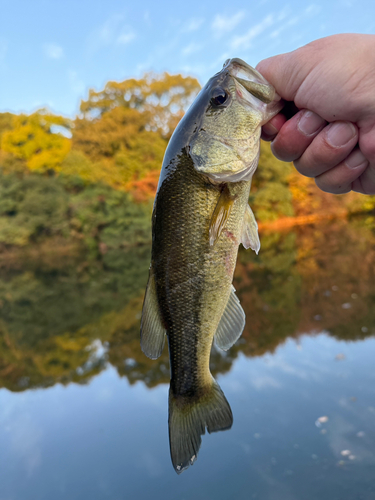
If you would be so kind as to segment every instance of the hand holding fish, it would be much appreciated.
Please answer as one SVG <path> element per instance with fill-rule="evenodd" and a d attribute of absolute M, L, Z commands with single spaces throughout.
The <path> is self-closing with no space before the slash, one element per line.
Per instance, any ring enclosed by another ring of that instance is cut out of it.
<path fill-rule="evenodd" d="M 284 161 L 293 161 L 298 171 L 305 176 L 314 177 L 318 187 L 324 191 L 339 194 L 354 191 L 366 194 L 375 194 L 375 35 L 343 34 L 317 40 L 292 52 L 269 58 L 260 62 L 257 68 L 275 88 L 277 93 L 285 100 L 294 103 L 296 109 L 293 116 L 289 119 L 281 112 L 270 120 L 263 128 L 262 137 L 267 140 L 272 140 L 272 148 L 275 156 Z"/>

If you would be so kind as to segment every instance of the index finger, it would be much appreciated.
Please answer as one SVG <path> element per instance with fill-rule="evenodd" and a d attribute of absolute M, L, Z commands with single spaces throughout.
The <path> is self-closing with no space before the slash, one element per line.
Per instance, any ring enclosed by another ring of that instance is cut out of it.
<path fill-rule="evenodd" d="M 287 118 L 281 113 L 276 114 L 271 120 L 264 125 L 263 124 L 261 138 L 266 141 L 272 141 L 276 136 L 284 124 L 287 120 Z"/>
<path fill-rule="evenodd" d="M 286 100 L 284 106 L 280 112 L 265 124 L 262 128 L 262 132 L 261 139 L 268 141 L 272 141 L 286 122 L 300 111 L 295 105 L 294 102 L 287 102 Z"/>

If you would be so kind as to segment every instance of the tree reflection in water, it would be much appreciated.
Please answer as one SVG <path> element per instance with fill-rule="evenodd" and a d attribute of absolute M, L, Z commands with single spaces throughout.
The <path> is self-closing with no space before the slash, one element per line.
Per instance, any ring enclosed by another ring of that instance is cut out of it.
<path fill-rule="evenodd" d="M 14 261 L 3 262 L 0 283 L 0 386 L 15 391 L 51 386 L 57 383 L 86 383 L 110 364 L 131 383 L 142 380 L 149 388 L 169 381 L 169 363 L 167 347 L 158 360 L 152 361 L 141 352 L 139 341 L 139 329 L 144 289 L 147 279 L 150 248 L 138 247 L 125 251 L 108 252 L 101 262 L 90 262 L 81 257 L 66 257 L 55 262 L 26 258 L 15 266 Z M 356 218 L 350 222 L 338 221 L 327 224 L 296 228 L 286 233 L 261 233 L 262 247 L 258 257 L 251 252 L 240 250 L 234 283 L 247 317 L 245 330 L 239 342 L 225 354 L 213 349 L 211 360 L 211 372 L 215 375 L 229 371 L 239 352 L 247 356 L 258 356 L 272 351 L 289 337 L 296 338 L 303 333 L 327 332 L 338 339 L 358 340 L 375 334 L 375 282 L 374 278 L 375 244 L 375 224 L 373 218 Z"/>

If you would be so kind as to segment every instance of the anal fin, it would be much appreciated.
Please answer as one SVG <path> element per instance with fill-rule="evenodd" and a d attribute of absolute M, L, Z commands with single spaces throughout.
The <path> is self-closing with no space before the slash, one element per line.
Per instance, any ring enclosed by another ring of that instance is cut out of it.
<path fill-rule="evenodd" d="M 143 352 L 151 359 L 157 359 L 161 354 L 164 346 L 166 330 L 163 325 L 160 315 L 159 307 L 157 299 L 155 282 L 155 278 L 151 268 L 150 270 L 149 279 L 146 290 L 143 306 L 141 324 L 141 347 Z"/>
<path fill-rule="evenodd" d="M 245 314 L 238 298 L 235 293 L 234 287 L 232 286 L 231 292 L 226 306 L 214 337 L 216 345 L 221 349 L 226 351 L 238 340 L 242 333 L 245 325 Z"/>
<path fill-rule="evenodd" d="M 246 249 L 250 248 L 258 254 L 260 247 L 260 242 L 258 232 L 258 226 L 254 215 L 249 205 L 247 205 L 243 222 L 241 237 L 241 242 Z"/>

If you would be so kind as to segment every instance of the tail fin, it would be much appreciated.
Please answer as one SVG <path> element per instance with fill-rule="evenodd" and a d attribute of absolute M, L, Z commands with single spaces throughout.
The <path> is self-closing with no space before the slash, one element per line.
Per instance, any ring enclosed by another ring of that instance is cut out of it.
<path fill-rule="evenodd" d="M 170 388 L 169 395 L 169 434 L 171 458 L 173 466 L 178 474 L 182 472 L 195 462 L 201 443 L 201 437 L 205 432 L 205 428 L 210 433 L 230 429 L 233 422 L 233 418 L 231 408 L 220 387 L 213 378 L 213 382 L 211 388 L 205 394 L 198 398 L 175 396 Z"/>

